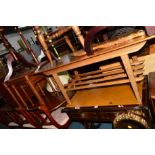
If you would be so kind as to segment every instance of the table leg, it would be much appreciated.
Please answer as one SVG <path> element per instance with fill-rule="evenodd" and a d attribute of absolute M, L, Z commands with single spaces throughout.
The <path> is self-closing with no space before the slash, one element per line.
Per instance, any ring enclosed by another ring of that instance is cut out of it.
<path fill-rule="evenodd" d="M 125 68 L 127 74 L 129 78 L 129 80 L 131 84 L 132 88 L 139 103 L 143 102 L 141 100 L 141 99 L 138 89 L 136 80 L 135 79 L 134 75 L 130 62 L 128 55 L 122 55 L 121 58 Z"/>
<path fill-rule="evenodd" d="M 67 92 L 64 88 L 63 84 L 61 82 L 58 76 L 58 74 L 53 74 L 53 77 L 58 85 L 60 89 L 60 90 L 62 93 L 68 104 L 71 104 L 71 102 L 67 94 Z"/>

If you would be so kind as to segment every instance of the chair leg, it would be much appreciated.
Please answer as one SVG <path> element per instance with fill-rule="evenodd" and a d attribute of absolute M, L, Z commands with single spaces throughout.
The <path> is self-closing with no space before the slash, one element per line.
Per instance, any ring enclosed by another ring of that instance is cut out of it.
<path fill-rule="evenodd" d="M 44 110 L 44 112 L 47 116 L 53 125 L 58 128 L 62 128 L 62 126 L 57 123 L 51 115 L 49 111 L 48 110 Z"/>
<path fill-rule="evenodd" d="M 30 114 L 38 120 L 41 125 L 43 125 L 41 124 L 46 122 L 46 119 L 41 116 L 41 113 L 38 112 L 40 111 L 31 111 Z"/>
<path fill-rule="evenodd" d="M 47 115 L 47 116 L 50 121 L 51 121 L 52 125 L 53 125 L 57 128 L 61 129 L 65 127 L 64 126 L 67 124 L 63 125 L 61 125 L 57 123 L 53 117 L 51 115 L 48 109 L 47 108 L 42 106 L 42 107 L 39 108 Z"/>
<path fill-rule="evenodd" d="M 8 112 L 10 111 L 6 112 L 7 114 L 11 119 L 12 120 L 20 126 L 18 127 L 22 127 L 23 123 L 21 119 L 20 121 L 20 117 L 19 117 L 17 113 L 16 115 L 16 111 L 12 112 Z"/>
<path fill-rule="evenodd" d="M 37 128 L 42 128 L 40 127 L 42 126 L 37 123 L 36 122 L 34 119 L 27 111 L 23 110 L 24 111 L 21 111 L 24 116 L 28 121 L 28 122 Z"/>

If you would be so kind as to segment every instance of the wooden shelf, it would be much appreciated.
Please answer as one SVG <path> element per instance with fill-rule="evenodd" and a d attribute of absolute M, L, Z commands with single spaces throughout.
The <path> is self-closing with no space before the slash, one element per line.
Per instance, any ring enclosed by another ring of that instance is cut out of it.
<path fill-rule="evenodd" d="M 130 85 L 131 84 L 122 84 L 124 85 L 113 86 L 101 88 L 88 89 L 84 90 L 77 91 L 73 97 L 71 99 L 71 104 L 69 104 L 65 107 L 72 108 L 77 108 L 77 109 L 81 107 L 95 107 L 97 108 L 99 106 L 110 106 L 135 105 L 139 105 Z M 142 96 L 142 87 L 143 83 L 142 81 L 138 83 L 138 87 L 141 98 Z"/>
<path fill-rule="evenodd" d="M 129 38 L 121 40 L 121 44 L 119 39 L 118 44 L 114 46 L 107 48 L 108 47 L 99 46 L 94 53 L 94 54 L 89 56 L 87 55 L 76 57 L 72 55 L 68 55 L 66 61 L 61 60 L 63 61 L 61 63 L 57 63 L 49 64 L 41 68 L 38 72 L 39 73 L 43 73 L 48 76 L 51 74 L 58 85 L 68 104 L 68 105 L 72 105 L 73 100 L 70 100 L 70 99 L 67 94 L 69 90 L 70 91 L 77 90 L 76 94 L 78 94 L 79 90 L 82 92 L 87 90 L 85 89 L 92 88 L 86 91 L 90 91 L 95 89 L 99 89 L 99 87 L 103 86 L 107 88 L 107 86 L 111 86 L 124 84 L 125 86 L 128 82 L 130 84 L 133 95 L 135 95 L 137 100 L 132 104 L 140 104 L 142 103 L 142 99 L 140 95 L 140 93 L 138 89 L 137 83 L 143 80 L 143 66 L 144 68 L 143 62 L 138 61 L 137 63 L 137 60 L 132 60 L 132 61 L 129 59 L 131 55 L 129 55 L 135 53 L 141 50 L 142 49 L 148 40 L 155 38 L 155 35 L 151 36 L 147 36 L 137 37 L 133 39 L 129 39 Z M 119 58 L 120 62 L 119 63 L 118 68 L 108 66 L 108 70 L 102 67 L 103 68 L 98 68 L 97 70 L 90 73 L 84 73 L 83 75 L 79 74 L 75 75 L 68 85 L 63 85 L 59 78 L 59 74 L 60 72 L 72 70 L 76 70 L 81 67 L 94 64 L 101 62 L 107 61 L 111 59 L 116 59 L 114 58 Z M 85 104 L 81 99 L 81 103 Z M 90 99 L 93 96 L 89 96 Z M 127 103 L 129 102 L 124 101 Z M 118 102 L 116 105 L 119 104 Z M 112 43 L 115 44 L 115 42 Z M 95 101 L 94 104 L 96 103 Z"/>
<path fill-rule="evenodd" d="M 123 67 L 120 62 L 116 62 L 108 65 L 100 66 L 100 69 L 98 70 L 85 73 L 76 75 L 69 83 L 70 84 L 65 85 L 65 88 L 67 91 L 84 89 L 91 88 L 93 88 L 103 86 L 116 85 L 130 82 L 126 73 Z M 138 82 L 142 80 L 143 80 L 143 75 L 144 61 L 141 61 L 137 60 L 133 62 L 133 60 L 130 60 L 131 62 L 132 69 L 137 83 Z"/>

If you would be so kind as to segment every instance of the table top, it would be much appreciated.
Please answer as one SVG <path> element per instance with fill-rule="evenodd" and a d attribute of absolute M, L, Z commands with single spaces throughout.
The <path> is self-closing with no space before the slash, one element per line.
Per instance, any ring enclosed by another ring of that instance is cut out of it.
<path fill-rule="evenodd" d="M 146 41 L 151 39 L 155 38 L 155 35 L 147 37 L 141 37 L 133 39 L 125 43 L 122 43 L 112 48 L 98 49 L 100 50 L 95 51 L 93 55 L 89 56 L 86 55 L 77 57 L 72 54 L 69 54 L 62 57 L 62 61 L 56 63 L 54 60 L 52 64 L 49 63 L 41 67 L 38 73 L 43 73 L 47 75 L 65 71 L 68 70 L 80 67 L 101 61 L 117 57 L 121 55 L 137 52 L 138 51 L 145 45 Z"/>

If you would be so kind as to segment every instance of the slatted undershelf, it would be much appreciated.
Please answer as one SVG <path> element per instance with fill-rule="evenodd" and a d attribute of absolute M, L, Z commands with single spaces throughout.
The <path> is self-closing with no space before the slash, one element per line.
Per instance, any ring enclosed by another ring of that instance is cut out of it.
<path fill-rule="evenodd" d="M 75 95 L 71 98 L 71 104 L 68 104 L 67 107 L 73 107 L 77 108 L 81 107 L 100 106 L 131 105 L 136 105 L 140 104 L 137 100 L 131 87 L 131 86 L 130 82 L 121 62 L 117 61 L 107 65 L 100 66 L 98 70 L 80 74 L 76 74 L 69 84 L 65 85 L 65 89 L 68 91 L 72 91 L 72 90 L 76 91 Z M 135 79 L 136 79 L 140 95 L 141 98 L 142 96 L 142 85 L 144 77 L 143 76 L 144 66 L 144 62 L 143 60 L 139 60 L 137 57 L 133 57 L 130 61 L 134 75 Z"/>
<path fill-rule="evenodd" d="M 69 83 L 70 84 L 65 85 L 65 88 L 67 91 L 84 89 L 91 88 L 99 87 L 104 86 L 116 85 L 121 84 L 128 83 L 130 82 L 121 62 L 115 62 L 113 63 L 108 65 L 100 66 L 100 68 L 98 70 L 76 75 L 74 77 Z M 135 78 L 137 82 L 142 81 L 144 77 L 143 78 L 144 65 L 144 61 L 142 60 L 139 61 L 138 59 L 134 60 L 131 59 L 131 64 L 134 74 Z"/>
<path fill-rule="evenodd" d="M 96 107 L 96 108 L 100 106 L 109 106 L 128 105 L 139 105 L 130 85 L 131 84 L 122 84 L 124 85 L 119 85 L 104 87 L 100 88 L 86 89 L 77 91 L 73 97 L 71 99 L 71 104 L 68 104 L 67 107 L 71 108 L 90 107 Z M 138 88 L 140 93 L 141 99 L 142 97 L 142 88 L 143 82 L 141 81 L 142 82 L 138 82 Z"/>

